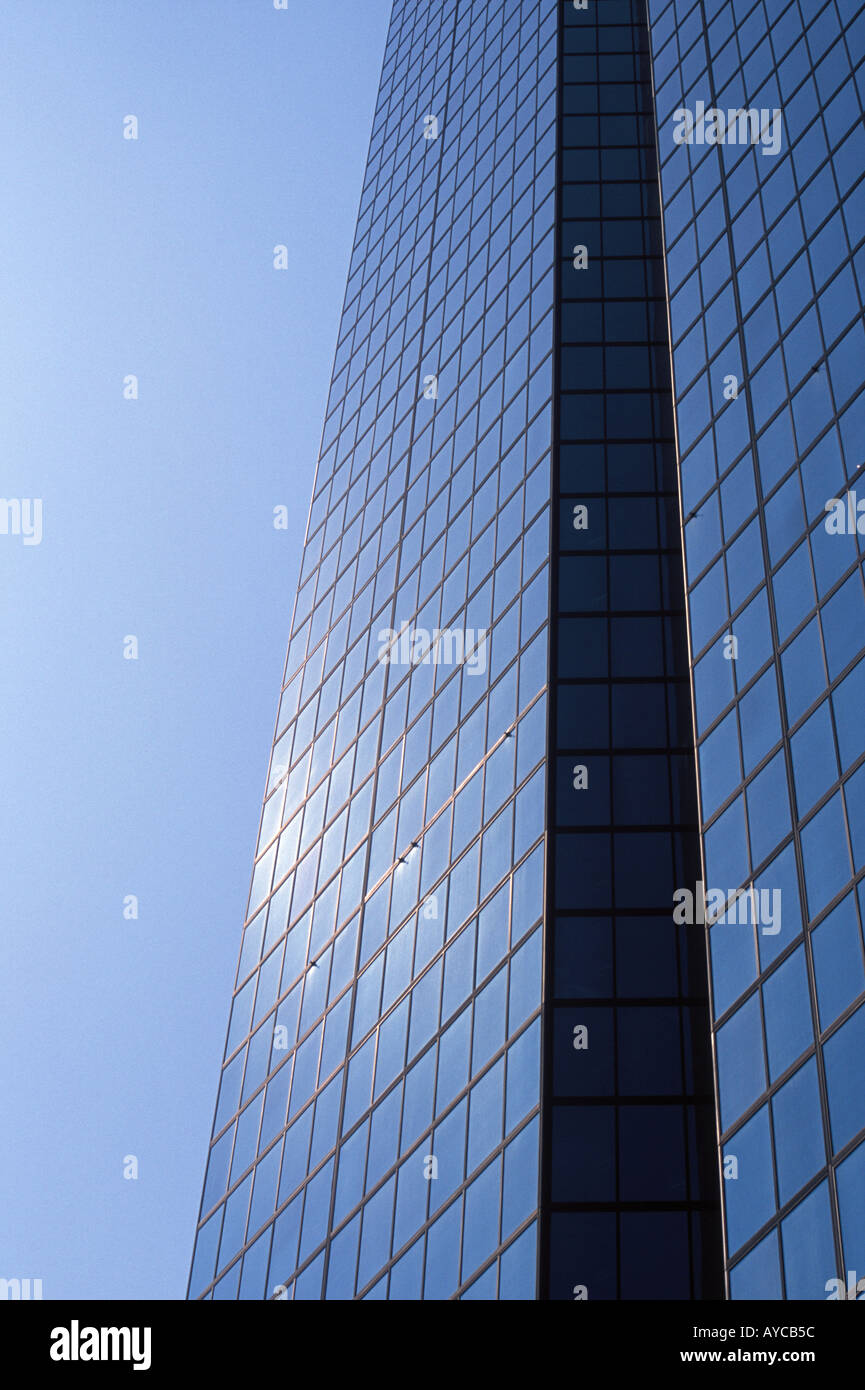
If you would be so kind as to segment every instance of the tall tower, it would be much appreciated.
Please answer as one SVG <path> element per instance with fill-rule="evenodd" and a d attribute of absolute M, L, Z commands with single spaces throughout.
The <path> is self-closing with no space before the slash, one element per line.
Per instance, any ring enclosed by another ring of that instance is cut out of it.
<path fill-rule="evenodd" d="M 831 536 L 823 504 L 854 477 L 861 325 L 862 125 L 856 69 L 865 54 L 861 5 L 831 0 L 806 20 L 798 0 L 394 0 L 309 520 L 220 1083 L 189 1289 L 191 1298 L 576 1299 L 814 1297 L 858 1257 L 863 1269 L 863 953 L 860 916 L 865 824 L 862 538 L 854 527 Z"/>
<path fill-rule="evenodd" d="M 706 889 L 715 894 L 708 911 L 729 1288 L 731 1298 L 827 1299 L 865 1275 L 865 981 L 862 928 L 865 905 L 865 592 L 863 588 L 865 417 L 865 126 L 865 7 L 860 0 L 650 1 L 681 477 Z M 723 899 L 744 888 L 734 913 L 723 911 Z"/>
<path fill-rule="evenodd" d="M 705 1299 L 723 1295 L 705 939 L 703 926 L 673 922 L 676 887 L 701 880 L 700 851 L 658 167 L 646 10 L 641 0 L 605 0 L 584 7 L 562 6 L 558 159 L 560 278 L 557 286 L 548 758 L 549 771 L 542 1189 L 541 1296 L 557 1299 Z"/>

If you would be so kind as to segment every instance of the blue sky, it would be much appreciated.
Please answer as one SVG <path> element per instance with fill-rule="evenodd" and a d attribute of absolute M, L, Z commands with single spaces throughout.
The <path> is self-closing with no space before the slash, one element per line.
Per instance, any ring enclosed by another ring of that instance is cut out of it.
<path fill-rule="evenodd" d="M 391 0 L 295 0 L 282 12 L 269 0 L 16 0 L 0 12 L 3 219 L 0 228 L 0 497 L 43 500 L 42 543 L 0 533 L 0 929 L 3 941 L 0 974 L 0 1278 L 42 1278 L 44 1298 L 183 1298 L 292 604 Z M 289 506 L 289 531 L 273 530 L 273 507 Z M 289 269 L 273 270 L 273 247 L 289 246 Z M 139 897 L 139 920 L 124 920 L 124 897 Z M 138 116 L 139 139 L 123 139 L 125 116 Z M 139 377 L 138 400 L 123 399 L 127 375 Z M 138 638 L 138 661 L 123 659 L 125 637 Z M 138 1180 L 123 1179 L 125 1156 L 138 1158 Z"/>

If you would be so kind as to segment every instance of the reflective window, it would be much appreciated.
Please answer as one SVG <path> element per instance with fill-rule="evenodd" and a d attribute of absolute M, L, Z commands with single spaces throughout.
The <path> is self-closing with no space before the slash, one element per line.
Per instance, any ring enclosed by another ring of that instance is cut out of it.
<path fill-rule="evenodd" d="M 723 1153 L 733 1152 L 771 1116 L 771 1172 L 779 1208 L 751 1204 L 749 1183 L 724 1179 L 731 1258 L 741 1242 L 754 1242 L 729 1270 L 731 1297 L 826 1298 L 825 1281 L 835 1276 L 834 1157 L 865 1128 L 855 1012 L 865 985 L 858 882 L 865 864 L 865 785 L 863 532 L 857 528 L 865 413 L 861 247 L 865 210 L 865 134 L 861 76 L 865 39 L 859 4 L 770 0 L 649 0 L 681 479 L 707 890 L 758 892 L 747 926 L 714 925 L 710 937 Z"/>
<path fill-rule="evenodd" d="M 525 0 L 512 7 L 441 0 L 423 9 L 397 0 L 390 25 L 309 520 L 244 936 L 190 1294 L 217 1297 L 448 1298 L 491 1278 L 501 1297 L 520 1297 L 536 1280 L 539 1053 L 544 862 L 549 520 L 554 272 L 556 6 L 552 0 Z"/>

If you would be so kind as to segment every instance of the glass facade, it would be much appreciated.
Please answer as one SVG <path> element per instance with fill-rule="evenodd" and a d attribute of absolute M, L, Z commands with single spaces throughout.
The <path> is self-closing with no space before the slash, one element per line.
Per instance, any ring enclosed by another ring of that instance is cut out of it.
<path fill-rule="evenodd" d="M 708 1298 L 721 1296 L 720 1224 L 704 931 L 672 922 L 671 905 L 678 885 L 699 879 L 700 853 L 660 207 L 646 12 L 639 0 L 608 0 L 583 10 L 564 6 L 560 118 L 560 278 L 553 606 L 551 767 L 549 920 L 544 1225 L 548 1238 L 541 1294 L 554 1299 Z"/>
<path fill-rule="evenodd" d="M 396 2 L 389 33 L 310 518 L 219 1095 L 190 1288 L 193 1298 L 533 1298 L 536 1291 L 546 756 L 551 422 L 553 351 L 557 9 L 555 0 Z"/>
<path fill-rule="evenodd" d="M 394 0 L 296 599 L 195 1243 L 188 1296 L 209 1299 L 590 1299 L 827 1298 L 828 1283 L 865 1264 L 865 877 L 865 599 L 855 483 L 862 456 L 863 293 L 865 5 L 839 0 L 428 0 Z"/>
<path fill-rule="evenodd" d="M 854 495 L 864 457 L 865 135 L 865 7 L 857 0 L 650 0 L 682 491 L 706 889 L 719 895 L 709 916 L 729 1290 L 732 1298 L 826 1299 L 850 1270 L 865 1274 L 865 983 L 862 928 L 865 893 L 865 603 L 862 567 L 865 518 L 857 531 Z M 750 124 L 699 120 L 699 101 L 708 111 L 759 113 Z M 754 889 L 731 912 L 720 900 L 743 888 Z"/>

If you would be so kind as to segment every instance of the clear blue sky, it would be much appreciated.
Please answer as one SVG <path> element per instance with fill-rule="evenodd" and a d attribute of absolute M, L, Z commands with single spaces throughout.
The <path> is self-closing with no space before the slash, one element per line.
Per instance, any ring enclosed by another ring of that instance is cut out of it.
<path fill-rule="evenodd" d="M 44 499 L 42 544 L 0 534 L 0 1049 L 0 1278 L 42 1278 L 45 1297 L 183 1298 L 289 622 L 391 1 L 292 0 L 287 13 L 259 0 L 9 0 L 0 10 L 0 141 L 4 214 L 0 227 L 0 497 Z M 290 531 L 273 530 L 273 507 L 289 505 Z M 290 247 L 290 269 L 273 270 L 273 246 Z M 139 400 L 123 400 L 123 378 L 139 376 Z M 139 920 L 123 920 L 125 895 L 140 898 Z M 139 140 L 123 140 L 123 118 L 138 116 Z M 139 661 L 123 660 L 125 636 L 138 636 Z M 139 1179 L 123 1180 L 124 1156 L 138 1157 Z"/>

